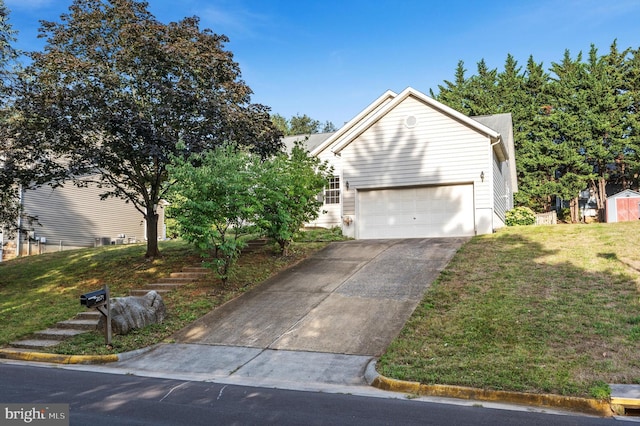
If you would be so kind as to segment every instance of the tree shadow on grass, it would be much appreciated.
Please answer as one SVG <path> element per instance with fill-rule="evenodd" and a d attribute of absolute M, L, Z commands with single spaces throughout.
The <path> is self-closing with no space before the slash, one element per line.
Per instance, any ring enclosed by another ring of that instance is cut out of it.
<path fill-rule="evenodd" d="M 590 241 L 592 250 L 583 250 L 578 243 L 563 246 L 559 240 L 571 241 L 572 235 L 564 237 L 553 234 L 508 231 L 474 238 L 461 249 L 426 295 L 403 331 L 380 361 L 381 372 L 402 379 L 485 388 L 589 396 L 589 389 L 599 382 L 612 383 L 635 383 L 640 381 L 640 362 L 636 359 L 640 346 L 640 319 L 635 271 L 626 268 L 615 248 L 604 253 Z"/>

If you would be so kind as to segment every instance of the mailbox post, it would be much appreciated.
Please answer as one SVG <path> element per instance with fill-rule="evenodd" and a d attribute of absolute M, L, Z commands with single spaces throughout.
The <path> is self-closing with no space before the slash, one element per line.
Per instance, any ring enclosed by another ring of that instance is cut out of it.
<path fill-rule="evenodd" d="M 80 304 L 89 308 L 94 308 L 100 312 L 105 318 L 105 341 L 107 346 L 111 346 L 112 336 L 111 318 L 110 309 L 110 294 L 108 285 L 104 285 L 103 289 L 84 294 L 80 296 Z"/>

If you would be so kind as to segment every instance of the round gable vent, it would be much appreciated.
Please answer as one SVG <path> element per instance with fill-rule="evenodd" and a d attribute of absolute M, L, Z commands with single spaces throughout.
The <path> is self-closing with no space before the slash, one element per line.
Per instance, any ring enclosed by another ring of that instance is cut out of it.
<path fill-rule="evenodd" d="M 417 119 L 415 116 L 411 115 L 411 116 L 406 117 L 405 122 L 405 126 L 409 128 L 411 128 L 415 127 L 417 123 Z"/>

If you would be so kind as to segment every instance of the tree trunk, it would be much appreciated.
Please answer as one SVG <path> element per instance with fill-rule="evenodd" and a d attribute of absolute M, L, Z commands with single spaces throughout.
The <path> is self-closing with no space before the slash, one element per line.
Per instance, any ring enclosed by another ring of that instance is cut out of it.
<path fill-rule="evenodd" d="M 597 204 L 598 208 L 598 222 L 602 223 L 606 222 L 606 181 L 604 177 L 600 177 L 598 180 Z"/>
<path fill-rule="evenodd" d="M 158 214 L 154 211 L 149 208 L 146 217 L 147 243 L 147 249 L 145 257 L 153 259 L 161 256 L 158 245 Z"/>
<path fill-rule="evenodd" d="M 550 195 L 546 195 L 546 200 L 544 204 L 544 212 L 550 212 L 552 208 L 552 198 Z"/>
<path fill-rule="evenodd" d="M 579 202 L 579 197 L 575 197 L 571 199 L 570 204 L 570 210 L 571 222 L 573 223 L 577 223 L 580 221 Z"/>

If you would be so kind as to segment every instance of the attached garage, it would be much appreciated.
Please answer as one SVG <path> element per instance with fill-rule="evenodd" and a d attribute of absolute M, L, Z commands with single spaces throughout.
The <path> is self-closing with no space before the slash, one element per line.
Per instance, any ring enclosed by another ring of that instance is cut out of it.
<path fill-rule="evenodd" d="M 358 227 L 357 239 L 412 238 L 466 236 L 475 236 L 473 184 L 453 185 L 367 190 L 358 191 L 356 212 Z"/>

